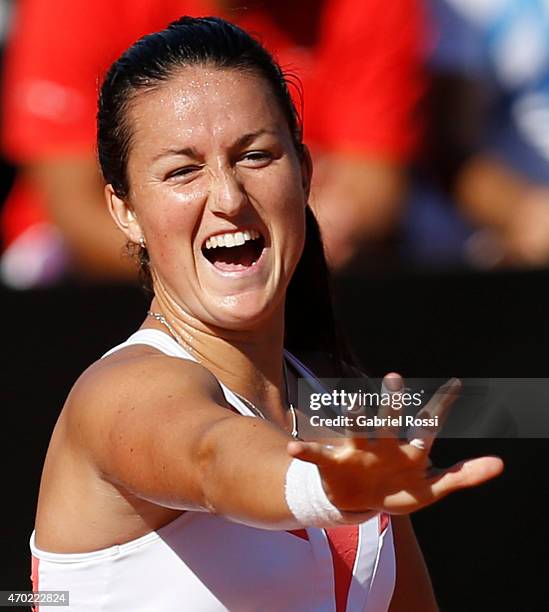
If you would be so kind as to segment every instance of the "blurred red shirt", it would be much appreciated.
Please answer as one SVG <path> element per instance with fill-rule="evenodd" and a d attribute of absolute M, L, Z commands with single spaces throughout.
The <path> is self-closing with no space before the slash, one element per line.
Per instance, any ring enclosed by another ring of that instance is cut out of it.
<path fill-rule="evenodd" d="M 371 157 L 405 162 L 413 152 L 418 132 L 415 108 L 422 91 L 423 19 L 420 0 L 314 0 L 263 2 L 248 1 L 245 8 L 237 8 L 242 2 L 217 2 L 211 0 L 97 0 L 82 3 L 71 0 L 18 0 L 11 42 L 7 50 L 4 78 L 3 147 L 7 157 L 18 164 L 72 156 L 88 156 L 94 152 L 96 131 L 95 121 L 98 92 L 102 76 L 120 53 L 144 34 L 162 29 L 171 21 L 185 14 L 194 16 L 217 15 L 225 17 L 258 36 L 283 67 L 298 75 L 303 83 L 305 140 L 315 150 L 354 153 Z M 8 244 L 30 226 L 47 218 L 41 198 L 21 176 L 17 181 L 4 208 L 2 221 L 4 238 Z M 301 108 L 295 89 L 292 94 Z"/>

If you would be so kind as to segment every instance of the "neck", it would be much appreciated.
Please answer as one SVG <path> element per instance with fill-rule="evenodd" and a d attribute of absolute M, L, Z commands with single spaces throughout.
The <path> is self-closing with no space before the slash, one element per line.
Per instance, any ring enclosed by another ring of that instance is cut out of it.
<path fill-rule="evenodd" d="M 177 341 L 221 381 L 228 387 L 246 398 L 259 407 L 264 414 L 273 420 L 280 421 L 285 419 L 286 392 L 283 373 L 284 303 L 273 313 L 269 319 L 253 330 L 230 330 L 206 325 L 194 318 L 174 302 L 162 295 L 156 295 L 151 304 L 150 311 L 163 315 Z M 157 328 L 169 333 L 168 327 L 148 316 L 143 326 Z"/>

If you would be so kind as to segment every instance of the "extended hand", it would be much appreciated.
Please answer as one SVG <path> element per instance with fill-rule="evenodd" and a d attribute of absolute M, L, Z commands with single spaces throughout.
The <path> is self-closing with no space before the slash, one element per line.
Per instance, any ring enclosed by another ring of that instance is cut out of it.
<path fill-rule="evenodd" d="M 442 470 L 432 469 L 429 457 L 431 446 L 461 388 L 461 384 L 457 379 L 453 379 L 440 388 L 417 416 L 423 418 L 438 416 L 438 429 L 415 428 L 407 432 L 407 442 L 399 439 L 396 430 L 386 427 L 376 432 L 375 439 L 364 437 L 349 437 L 338 447 L 316 442 L 289 442 L 288 449 L 289 455 L 318 465 L 325 491 L 331 502 L 342 511 L 359 512 L 370 510 L 383 511 L 393 514 L 407 514 L 436 502 L 453 491 L 478 485 L 500 474 L 503 468 L 503 461 L 496 457 L 485 457 L 462 461 L 449 468 Z M 403 388 L 404 384 L 400 376 L 392 374 L 385 377 L 384 384 L 386 388 L 396 389 Z M 395 416 L 399 413 L 390 405 L 380 409 L 379 416 Z"/>

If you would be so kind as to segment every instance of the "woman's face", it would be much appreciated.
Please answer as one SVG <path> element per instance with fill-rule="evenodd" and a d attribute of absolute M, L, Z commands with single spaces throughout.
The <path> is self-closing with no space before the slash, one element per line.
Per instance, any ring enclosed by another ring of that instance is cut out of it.
<path fill-rule="evenodd" d="M 305 232 L 305 208 L 310 178 L 310 165 L 298 158 L 286 121 L 268 85 L 258 76 L 245 72 L 204 67 L 189 67 L 154 90 L 138 93 L 129 110 L 129 123 L 132 136 L 128 163 L 129 197 L 117 214 L 129 238 L 136 242 L 144 235 L 158 292 L 160 283 L 184 310 L 204 323 L 232 329 L 245 328 L 263 320 L 281 305 L 288 283 L 302 252 Z"/>

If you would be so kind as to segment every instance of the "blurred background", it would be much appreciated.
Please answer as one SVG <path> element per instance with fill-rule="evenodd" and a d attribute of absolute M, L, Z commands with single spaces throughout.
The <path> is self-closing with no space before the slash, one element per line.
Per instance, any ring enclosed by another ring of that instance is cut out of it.
<path fill-rule="evenodd" d="M 83 369 L 140 325 L 149 299 L 140 289 L 135 265 L 107 212 L 95 151 L 95 112 L 98 87 L 108 66 L 131 42 L 182 15 L 223 15 L 257 35 L 292 76 L 292 92 L 305 121 L 305 139 L 314 154 L 315 174 L 311 204 L 320 223 L 334 277 L 336 306 L 355 350 L 368 373 L 376 377 L 394 369 L 409 377 L 547 377 L 547 283 L 549 279 L 549 4 L 543 0 L 248 0 L 130 0 L 83 2 L 72 0 L 0 0 L 1 100 L 0 226 L 1 230 L 0 285 L 4 316 L 3 445 L 3 496 L 0 573 L 0 589 L 30 589 L 28 540 L 33 524 L 40 473 L 51 432 L 68 391 Z M 539 610 L 547 608 L 543 578 L 549 570 L 545 548 L 549 542 L 542 496 L 546 489 L 548 440 L 492 439 L 440 440 L 434 448 L 435 462 L 443 466 L 465 457 L 496 452 L 507 462 L 504 476 L 480 489 L 460 493 L 413 517 L 442 610 Z"/>

